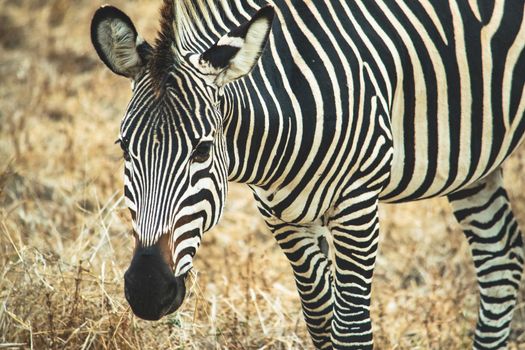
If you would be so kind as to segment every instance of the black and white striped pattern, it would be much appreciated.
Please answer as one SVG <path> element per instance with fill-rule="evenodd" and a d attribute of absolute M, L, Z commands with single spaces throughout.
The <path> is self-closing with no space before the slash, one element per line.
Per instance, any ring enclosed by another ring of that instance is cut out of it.
<path fill-rule="evenodd" d="M 129 106 L 126 114 L 133 117 L 124 119 L 121 128 L 120 142 L 125 154 L 125 197 L 133 219 L 133 228 L 143 246 L 153 245 L 162 235 L 176 230 L 178 235 L 171 235 L 169 243 L 173 251 L 176 275 L 182 275 L 190 269 L 192 258 L 200 244 L 201 234 L 217 223 L 222 212 L 227 186 L 227 154 L 218 111 L 204 102 L 212 91 L 207 90 L 205 86 L 189 85 L 190 79 L 184 76 L 193 74 L 179 70 L 179 75 L 166 90 L 162 92 L 166 96 L 159 100 L 158 93 L 154 88 L 149 74 L 145 74 L 135 82 L 134 97 Z M 208 156 L 195 159 L 199 152 L 210 152 Z M 194 116 L 197 111 L 202 119 L 196 122 Z M 196 93 L 203 94 L 200 100 Z M 191 94 L 185 92 L 192 90 Z"/>
<path fill-rule="evenodd" d="M 481 304 L 475 338 L 474 347 L 481 349 L 499 349 L 504 347 L 509 334 L 512 317 L 512 312 L 515 305 L 516 292 L 519 288 L 524 261 L 522 236 L 512 212 L 506 192 L 503 187 L 501 171 L 495 171 L 484 179 L 449 196 L 456 217 L 463 229 L 472 248 L 474 263 L 476 268 L 480 290 Z"/>
<path fill-rule="evenodd" d="M 523 265 L 522 239 L 502 185 L 499 167 L 523 139 L 525 127 L 525 3 L 518 1 L 473 1 L 315 0 L 309 1 L 273 0 L 268 8 L 263 0 L 165 0 L 159 39 L 142 57 L 151 59 L 135 80 L 135 90 L 120 132 L 126 155 L 126 194 L 138 240 L 151 245 L 163 234 L 170 234 L 176 274 L 187 272 L 203 232 L 219 221 L 228 180 L 249 184 L 264 218 L 292 265 L 308 328 L 316 348 L 371 349 L 373 343 L 369 309 L 372 278 L 379 237 L 378 202 L 398 202 L 448 195 L 471 246 L 481 291 L 480 316 L 474 342 L 474 349 L 503 349 L 507 341 Z M 333 236 L 335 261 L 328 260 L 323 237 L 329 232 Z M 212 151 L 204 162 L 195 161 L 194 155 L 205 142 Z"/>

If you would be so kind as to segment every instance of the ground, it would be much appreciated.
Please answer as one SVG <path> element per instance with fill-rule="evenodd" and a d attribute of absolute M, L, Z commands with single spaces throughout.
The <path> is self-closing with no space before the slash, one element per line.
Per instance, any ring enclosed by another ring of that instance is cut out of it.
<path fill-rule="evenodd" d="M 0 348 L 71 349 L 312 349 L 303 321 L 298 298 L 288 264 L 258 215 L 248 190 L 243 185 L 232 185 L 225 214 L 220 224 L 207 234 L 197 255 L 186 302 L 180 311 L 157 322 L 142 321 L 133 316 L 124 298 L 122 276 L 130 261 L 133 245 L 129 231 L 130 219 L 122 199 L 122 154 L 115 142 L 121 117 L 131 93 L 128 80 L 113 75 L 98 60 L 89 40 L 89 22 L 94 11 L 103 2 L 83 0 L 0 0 Z M 377 349 L 470 349 L 477 311 L 477 288 L 468 246 L 444 198 L 402 205 L 381 206 L 381 243 L 373 287 L 372 311 Z M 521 226 L 525 228 L 525 150 L 523 146 L 505 165 L 505 181 Z M 115 0 L 115 4 L 126 10 L 147 40 L 154 40 L 159 2 Z M 510 349 L 525 349 L 525 323 L 524 287 L 515 313 Z"/>

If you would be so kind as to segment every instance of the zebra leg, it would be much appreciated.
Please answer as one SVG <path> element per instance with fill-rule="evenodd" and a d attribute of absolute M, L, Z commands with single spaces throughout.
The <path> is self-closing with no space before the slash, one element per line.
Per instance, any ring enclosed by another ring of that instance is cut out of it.
<path fill-rule="evenodd" d="M 303 312 L 308 330 L 317 349 L 331 349 L 330 334 L 330 327 L 332 316 L 332 281 L 330 263 L 327 257 L 323 252 L 320 246 L 322 231 L 328 231 L 321 226 L 310 226 L 294 225 L 283 223 L 277 224 L 266 221 L 279 245 L 289 260 L 292 267 L 297 287 L 301 300 Z"/>
<path fill-rule="evenodd" d="M 497 170 L 479 182 L 448 196 L 453 208 L 455 217 L 461 225 L 470 245 L 476 270 L 480 293 L 480 305 L 473 347 L 477 349 L 501 349 L 506 347 L 510 331 L 510 325 L 522 274 L 524 255 L 521 233 L 511 209 L 507 194 L 502 185 L 502 170 Z"/>
<path fill-rule="evenodd" d="M 335 260 L 334 307 L 331 334 L 333 349 L 373 349 L 373 339 L 370 315 L 370 299 L 372 278 L 378 244 L 379 233 L 378 208 L 378 193 L 368 193 L 355 196 L 337 205 L 336 209 L 328 219 L 328 225 L 332 233 L 335 252 Z"/>

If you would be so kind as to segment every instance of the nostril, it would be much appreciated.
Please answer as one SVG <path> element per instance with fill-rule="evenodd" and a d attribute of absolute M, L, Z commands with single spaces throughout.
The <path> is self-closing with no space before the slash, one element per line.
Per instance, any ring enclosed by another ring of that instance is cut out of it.
<path fill-rule="evenodd" d="M 146 320 L 157 320 L 168 312 L 172 312 L 179 307 L 182 302 L 185 293 L 182 279 L 178 283 L 169 265 L 164 260 L 158 247 L 141 247 L 136 251 L 129 267 L 124 275 L 124 291 L 125 297 L 135 315 Z"/>

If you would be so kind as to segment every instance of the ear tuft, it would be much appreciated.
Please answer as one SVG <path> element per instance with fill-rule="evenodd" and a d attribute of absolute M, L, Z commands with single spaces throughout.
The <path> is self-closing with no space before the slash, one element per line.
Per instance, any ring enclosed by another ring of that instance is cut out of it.
<path fill-rule="evenodd" d="M 253 69 L 266 45 L 275 13 L 273 7 L 269 6 L 265 6 L 256 13 L 249 22 L 245 23 L 226 34 L 200 57 L 199 62 L 202 70 L 209 74 L 216 74 L 215 83 L 220 86 L 222 86 L 247 74 Z"/>
<path fill-rule="evenodd" d="M 115 7 L 106 5 L 98 9 L 94 15 L 91 24 L 91 39 L 94 47 L 101 60 L 115 73 L 121 75 L 132 78 L 136 76 L 144 66 L 151 49 L 151 48 L 138 34 L 130 18 L 123 12 Z"/>

